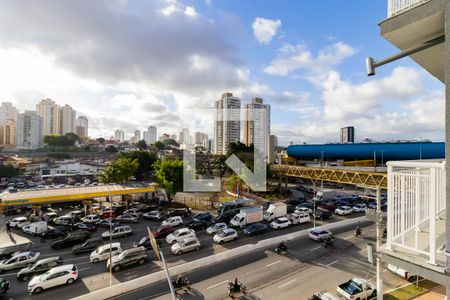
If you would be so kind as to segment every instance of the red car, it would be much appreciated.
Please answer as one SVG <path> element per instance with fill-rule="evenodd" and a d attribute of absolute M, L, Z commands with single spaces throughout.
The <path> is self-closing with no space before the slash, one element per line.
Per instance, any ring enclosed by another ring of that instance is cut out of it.
<path fill-rule="evenodd" d="M 164 238 L 165 237 L 175 231 L 174 230 L 171 226 L 160 226 L 162 227 L 158 227 L 156 230 L 152 231 L 153 234 L 156 239 L 160 238 Z"/>
<path fill-rule="evenodd" d="M 190 215 L 190 210 L 185 208 L 181 208 L 183 209 L 175 209 L 167 213 L 168 217 L 179 216 L 184 217 L 188 217 L 186 216 Z"/>
<path fill-rule="evenodd" d="M 336 207 L 337 206 L 332 203 L 323 203 L 325 204 L 321 204 L 318 208 L 327 210 L 331 212 L 334 212 L 336 208 Z"/>
<path fill-rule="evenodd" d="M 107 219 L 112 218 L 114 219 L 118 217 L 118 215 L 115 211 L 107 210 L 102 213 L 101 212 L 100 218 L 103 219 Z"/>

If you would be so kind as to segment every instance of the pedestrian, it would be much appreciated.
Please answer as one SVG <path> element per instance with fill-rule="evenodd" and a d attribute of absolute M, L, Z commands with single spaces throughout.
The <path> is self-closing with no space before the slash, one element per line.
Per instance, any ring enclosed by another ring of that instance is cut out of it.
<path fill-rule="evenodd" d="M 9 235 L 11 232 L 10 227 L 10 223 L 9 219 L 6 223 L 6 230 Z"/>

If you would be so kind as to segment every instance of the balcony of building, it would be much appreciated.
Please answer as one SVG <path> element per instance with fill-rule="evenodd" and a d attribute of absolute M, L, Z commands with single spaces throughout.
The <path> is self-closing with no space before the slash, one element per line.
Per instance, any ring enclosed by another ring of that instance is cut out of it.
<path fill-rule="evenodd" d="M 420 161 L 394 161 L 388 162 L 388 197 L 387 220 L 387 243 L 381 248 L 382 254 L 428 269 L 441 273 L 445 272 L 446 261 L 444 252 L 445 236 L 445 162 L 441 160 L 424 160 Z"/>
<path fill-rule="evenodd" d="M 388 0 L 388 11 L 387 18 L 379 24 L 382 36 L 401 50 L 408 49 L 444 35 L 444 13 L 448 0 Z M 444 81 L 444 48 L 443 43 L 411 55 L 410 57 L 439 80 Z"/>

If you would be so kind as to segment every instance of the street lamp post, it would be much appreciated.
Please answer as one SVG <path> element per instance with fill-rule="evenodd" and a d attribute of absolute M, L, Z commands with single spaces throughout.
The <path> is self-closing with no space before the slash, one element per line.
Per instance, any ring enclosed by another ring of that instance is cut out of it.
<path fill-rule="evenodd" d="M 109 194 L 110 210 L 110 216 L 109 220 L 110 220 L 109 228 L 110 244 L 109 255 L 110 259 L 109 270 L 109 286 L 112 286 L 112 201 L 111 192 L 109 188 L 108 190 Z"/>

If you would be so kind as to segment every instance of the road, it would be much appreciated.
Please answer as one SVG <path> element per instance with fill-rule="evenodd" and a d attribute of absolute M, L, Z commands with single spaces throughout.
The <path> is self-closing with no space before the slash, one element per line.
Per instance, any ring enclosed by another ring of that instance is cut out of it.
<path fill-rule="evenodd" d="M 13 235 L 17 234 L 25 236 L 31 239 L 34 243 L 32 250 L 41 252 L 41 258 L 45 258 L 55 256 L 61 256 L 65 263 L 74 264 L 78 266 L 80 279 L 72 286 L 64 286 L 58 287 L 44 291 L 41 295 L 29 296 L 27 292 L 27 286 L 28 282 L 21 282 L 16 279 L 16 272 L 19 270 L 8 271 L 0 275 L 1 277 L 11 281 L 11 288 L 6 299 L 46 299 L 51 298 L 61 300 L 76 297 L 94 290 L 109 286 L 110 280 L 110 276 L 106 269 L 106 263 L 102 262 L 95 264 L 89 262 L 89 253 L 77 256 L 72 254 L 70 248 L 57 251 L 50 249 L 50 239 L 45 243 L 41 243 L 39 238 L 29 236 L 18 230 L 13 230 Z M 279 231 L 269 231 L 268 233 L 253 237 L 245 237 L 240 230 L 239 235 L 240 238 L 236 241 L 220 245 L 212 244 L 212 238 L 203 231 L 197 233 L 202 245 L 200 250 L 184 254 L 181 256 L 176 256 L 171 253 L 168 244 L 163 241 L 162 248 L 170 267 L 207 256 L 250 243 L 255 243 L 260 240 L 305 229 L 313 226 L 311 224 L 303 224 Z M 130 267 L 112 275 L 111 280 L 113 284 L 130 280 L 161 270 L 161 266 L 160 262 L 156 260 L 155 254 L 149 251 L 149 259 L 147 263 L 141 266 Z M 153 228 L 157 227 L 159 223 L 149 221 L 145 220 L 141 220 L 138 224 L 132 224 L 133 235 L 129 237 L 118 239 L 124 248 L 130 247 L 146 234 L 146 226 Z M 347 217 L 334 216 L 333 222 L 353 217 L 357 217 L 358 215 Z M 93 236 L 98 236 L 107 229 L 99 228 Z M 3 222 L 4 221 L 13 217 L 2 217 Z M 324 224 L 318 220 L 317 225 Z"/>
<path fill-rule="evenodd" d="M 289 253 L 286 257 L 274 253 L 273 249 L 265 249 L 201 269 L 186 274 L 193 284 L 192 289 L 188 292 L 178 294 L 179 299 L 227 299 L 227 282 L 237 277 L 247 286 L 248 294 L 240 299 L 305 299 L 314 293 L 326 289 L 334 293 L 337 285 L 355 276 L 373 279 L 376 271 L 367 263 L 366 254 L 366 243 L 370 240 L 374 240 L 373 226 L 363 228 L 364 238 L 357 238 L 353 236 L 354 231 L 353 227 L 342 228 L 339 232 L 335 232 L 335 242 L 333 248 L 325 248 L 323 244 L 311 240 L 305 237 L 289 241 Z M 163 281 L 112 299 L 116 300 L 171 299 L 167 283 Z M 401 285 L 403 281 L 390 273 L 384 272 L 387 281 L 386 289 Z"/>

